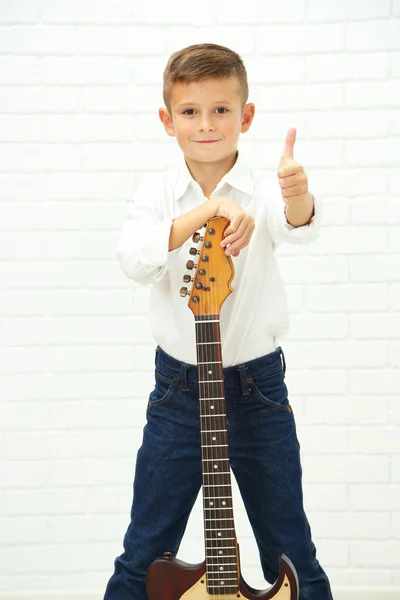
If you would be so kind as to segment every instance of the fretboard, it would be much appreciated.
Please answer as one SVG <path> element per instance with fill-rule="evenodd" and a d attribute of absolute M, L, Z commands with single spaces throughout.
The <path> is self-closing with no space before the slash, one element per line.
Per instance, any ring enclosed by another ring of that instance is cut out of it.
<path fill-rule="evenodd" d="M 219 315 L 195 317 L 199 388 L 200 418 L 202 457 L 204 530 L 207 584 L 208 594 L 235 594 L 238 590 L 239 569 L 238 564 L 232 500 L 232 493 L 228 447 L 226 409 L 225 403 L 221 348 Z"/>

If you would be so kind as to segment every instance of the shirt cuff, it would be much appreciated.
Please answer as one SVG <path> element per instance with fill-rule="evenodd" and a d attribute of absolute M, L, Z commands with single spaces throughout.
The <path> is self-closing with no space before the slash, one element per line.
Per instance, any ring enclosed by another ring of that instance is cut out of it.
<path fill-rule="evenodd" d="M 298 227 L 295 227 L 289 223 L 286 218 L 285 209 L 286 205 L 282 197 L 279 183 L 268 206 L 267 213 L 268 225 L 272 239 L 276 245 L 285 241 L 290 243 L 303 244 L 309 243 L 317 238 L 321 232 L 322 208 L 320 199 L 313 195 L 314 203 L 314 214 L 309 223 Z"/>

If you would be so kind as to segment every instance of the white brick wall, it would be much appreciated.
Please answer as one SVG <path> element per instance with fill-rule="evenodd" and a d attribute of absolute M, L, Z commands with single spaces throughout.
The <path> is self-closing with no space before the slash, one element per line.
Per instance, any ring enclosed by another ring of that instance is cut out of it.
<path fill-rule="evenodd" d="M 165 134 L 156 112 L 162 102 L 162 72 L 170 53 L 187 45 L 207 41 L 229 45 L 242 55 L 249 74 L 250 98 L 258 108 L 251 131 L 240 139 L 243 152 L 267 173 L 274 173 L 288 127 L 297 127 L 296 158 L 306 167 L 312 191 L 324 202 L 324 234 L 308 247 L 284 245 L 277 252 L 290 303 L 291 329 L 284 345 L 288 368 L 287 383 L 295 413 L 302 452 L 305 502 L 320 560 L 336 589 L 363 587 L 363 599 L 376 585 L 400 595 L 400 141 L 400 0 L 293 0 L 203 1 L 197 4 L 126 0 L 15 0 L 0 2 L 0 333 L 1 337 L 0 472 L 0 597 L 58 597 L 101 598 L 128 523 L 133 469 L 145 419 L 145 406 L 151 383 L 154 347 L 147 321 L 148 289 L 133 284 L 120 270 L 114 250 L 137 173 L 157 172 L 174 165 L 181 149 Z M 238 491 L 235 486 L 236 521 L 245 579 L 254 587 L 264 587 L 256 548 Z M 201 509 L 196 503 L 179 555 L 190 562 L 203 560 Z"/>

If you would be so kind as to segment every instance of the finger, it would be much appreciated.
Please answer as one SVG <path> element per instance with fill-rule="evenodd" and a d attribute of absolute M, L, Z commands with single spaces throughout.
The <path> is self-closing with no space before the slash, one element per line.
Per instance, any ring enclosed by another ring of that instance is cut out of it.
<path fill-rule="evenodd" d="M 300 164 L 294 161 L 292 162 L 281 163 L 278 169 L 278 177 L 283 178 L 287 178 L 293 175 L 295 175 L 301 172 L 304 172 L 304 167 Z"/>
<path fill-rule="evenodd" d="M 236 232 L 241 223 L 245 217 L 245 213 L 240 213 L 232 218 L 232 219 L 229 226 L 228 227 L 225 231 L 224 235 L 224 239 L 221 243 L 221 245 L 226 245 L 225 243 L 228 236 L 231 235 Z"/>
<path fill-rule="evenodd" d="M 294 158 L 294 146 L 296 139 L 296 129 L 294 128 L 290 128 L 286 136 L 285 143 L 283 151 L 281 158 L 281 162 L 285 160 L 289 160 Z"/>
<path fill-rule="evenodd" d="M 221 243 L 222 246 L 225 246 L 235 241 L 242 236 L 246 228 L 246 224 L 244 218 L 240 223 L 236 230 L 225 238 Z"/>
<path fill-rule="evenodd" d="M 291 174 L 289 174 L 282 176 L 278 175 L 280 187 L 290 187 L 297 184 L 307 184 L 308 180 L 307 176 L 305 172 L 299 173 L 302 168 L 297 170 Z"/>
<path fill-rule="evenodd" d="M 249 244 L 252 234 L 254 230 L 254 224 L 250 222 L 244 233 L 239 239 L 234 242 L 226 249 L 226 253 L 233 254 L 233 255 L 237 252 L 241 250 Z"/>
<path fill-rule="evenodd" d="M 303 195 L 307 192 L 307 188 L 304 186 L 291 186 L 293 187 L 285 188 L 285 190 L 283 196 L 286 198 L 290 198 Z"/>

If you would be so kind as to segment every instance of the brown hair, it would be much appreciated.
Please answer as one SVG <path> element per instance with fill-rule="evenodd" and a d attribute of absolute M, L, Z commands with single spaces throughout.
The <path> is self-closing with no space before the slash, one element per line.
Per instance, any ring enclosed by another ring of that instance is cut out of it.
<path fill-rule="evenodd" d="M 170 97 L 172 86 L 175 82 L 188 82 L 201 81 L 209 77 L 220 78 L 236 76 L 240 87 L 242 100 L 242 111 L 247 101 L 249 92 L 248 88 L 247 73 L 241 57 L 234 51 L 224 46 L 210 43 L 197 44 L 186 47 L 172 54 L 169 59 L 163 74 L 163 97 L 166 107 L 171 115 Z"/>

